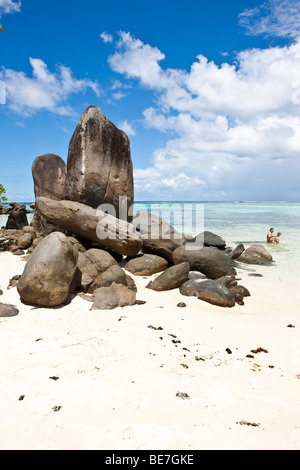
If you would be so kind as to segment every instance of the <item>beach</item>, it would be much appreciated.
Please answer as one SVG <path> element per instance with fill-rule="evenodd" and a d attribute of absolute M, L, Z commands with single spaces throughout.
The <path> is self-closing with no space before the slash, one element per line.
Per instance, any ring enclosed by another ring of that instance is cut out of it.
<path fill-rule="evenodd" d="M 237 304 L 232 308 L 221 308 L 191 297 L 182 296 L 177 289 L 165 292 L 156 292 L 144 287 L 159 274 L 150 277 L 134 276 L 138 290 L 137 299 L 147 301 L 142 305 L 135 305 L 108 311 L 90 310 L 91 303 L 77 295 L 68 306 L 51 309 L 37 308 L 22 304 L 16 288 L 6 289 L 12 276 L 23 273 L 25 260 L 8 252 L 0 254 L 1 272 L 0 276 L 1 302 L 15 305 L 20 311 L 18 316 L 0 319 L 1 336 L 0 349 L 1 375 L 0 382 L 1 404 L 0 449 L 85 450 L 91 449 L 120 450 L 183 450 L 219 449 L 248 450 L 276 449 L 291 450 L 300 448 L 300 345 L 299 294 L 295 285 L 277 266 L 239 266 L 237 276 L 251 293 L 242 306 Z M 187 307 L 177 307 L 178 302 L 184 302 Z M 255 273 L 263 277 L 249 275 Z"/>
<path fill-rule="evenodd" d="M 140 455 L 139 463 L 183 465 L 192 462 L 164 459 L 170 454 L 199 457 L 202 450 L 300 450 L 300 197 L 299 186 L 300 162 L 300 0 L 262 0 L 222 2 L 121 2 L 72 2 L 71 15 L 68 3 L 0 0 L 0 35 L 2 58 L 0 77 L 1 178 L 0 193 L 0 450 L 104 450 L 104 463 L 138 466 L 134 457 Z M 147 451 L 162 457 L 152 461 L 142 460 Z"/>

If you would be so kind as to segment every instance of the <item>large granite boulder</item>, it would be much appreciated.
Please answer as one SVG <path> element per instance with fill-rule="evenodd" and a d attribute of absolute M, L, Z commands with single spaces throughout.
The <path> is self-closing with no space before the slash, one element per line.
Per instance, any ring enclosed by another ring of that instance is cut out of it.
<path fill-rule="evenodd" d="M 30 225 L 28 224 L 27 213 L 26 205 L 13 201 L 9 204 L 12 208 L 12 209 L 9 214 L 6 225 L 6 229 L 13 230 L 22 230 L 23 228 L 24 227 Z"/>
<path fill-rule="evenodd" d="M 136 256 L 142 247 L 142 241 L 135 233 L 132 225 L 126 221 L 117 219 L 112 216 L 81 203 L 66 200 L 58 201 L 42 197 L 37 198 L 36 203 L 41 214 L 50 222 L 61 227 L 71 233 L 76 234 L 83 238 L 94 242 L 122 255 L 131 256 Z"/>
<path fill-rule="evenodd" d="M 44 307 L 54 307 L 62 305 L 69 302 L 76 286 L 77 278 L 77 265 L 78 253 L 65 235 L 59 232 L 54 232 L 42 240 L 31 254 L 26 264 L 24 271 L 17 284 L 17 288 L 23 303 L 35 306 Z"/>
<path fill-rule="evenodd" d="M 124 132 L 116 128 L 114 124 L 107 119 L 99 108 L 91 105 L 83 114 L 70 141 L 68 154 L 65 199 L 85 204 L 95 209 L 104 204 L 110 204 L 115 208 L 115 217 L 127 220 L 127 211 L 133 203 L 134 197 L 133 174 L 129 139 Z M 121 208 L 119 197 L 122 197 Z"/>
<path fill-rule="evenodd" d="M 204 274 L 209 278 L 214 279 L 221 277 L 234 272 L 233 261 L 227 257 L 224 253 L 217 248 L 213 247 L 205 247 L 198 249 L 193 249 L 187 245 L 180 246 L 174 251 L 173 256 L 174 264 L 179 264 L 185 262 L 189 262 L 191 271 L 199 271 Z"/>
<path fill-rule="evenodd" d="M 141 212 L 134 215 L 132 222 L 143 243 L 142 249 L 143 253 L 157 255 L 166 259 L 170 265 L 173 264 L 173 253 L 175 249 L 185 243 L 186 238 L 161 218 L 153 214 L 146 212 Z"/>
<path fill-rule="evenodd" d="M 48 153 L 50 154 L 39 155 L 34 161 L 32 165 L 32 173 L 33 177 L 35 198 L 44 197 L 56 200 L 64 199 L 65 185 L 67 170 L 66 163 L 57 155 Z M 61 229 L 53 224 L 49 223 L 39 212 L 38 208 L 36 206 L 35 209 L 34 216 L 31 224 L 37 231 L 46 235 L 54 231 L 61 231 Z"/>
<path fill-rule="evenodd" d="M 161 272 L 168 268 L 168 262 L 163 258 L 156 255 L 144 254 L 132 259 L 127 262 L 124 269 L 135 275 L 140 276 L 150 276 L 156 273 Z"/>
<path fill-rule="evenodd" d="M 153 290 L 158 291 L 165 291 L 175 289 L 180 287 L 184 283 L 188 281 L 190 267 L 189 263 L 183 263 L 173 266 L 172 266 L 167 269 L 154 280 L 149 282 L 149 283 L 146 287 Z"/>
<path fill-rule="evenodd" d="M 269 265 L 273 260 L 272 256 L 269 252 L 264 246 L 256 244 L 255 244 L 253 245 L 252 245 L 243 252 L 236 260 L 236 261 L 248 264 L 261 265 Z"/>
<path fill-rule="evenodd" d="M 34 192 L 36 197 L 45 197 L 57 200 L 63 199 L 64 195 L 67 169 L 66 163 L 57 155 L 49 153 L 37 157 L 32 164 L 32 172 L 34 183 Z"/>
<path fill-rule="evenodd" d="M 235 298 L 234 296 L 225 285 L 216 281 L 211 279 L 207 280 L 196 279 L 194 280 L 190 280 L 183 284 L 180 288 L 181 294 L 188 296 L 195 296 L 199 299 L 207 302 L 214 305 L 225 307 L 234 307 L 235 303 Z"/>

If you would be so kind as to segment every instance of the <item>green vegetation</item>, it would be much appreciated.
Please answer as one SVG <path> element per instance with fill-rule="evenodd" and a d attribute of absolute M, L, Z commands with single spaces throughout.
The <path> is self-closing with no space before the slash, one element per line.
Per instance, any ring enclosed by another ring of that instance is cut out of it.
<path fill-rule="evenodd" d="M 1 203 L 7 201 L 7 198 L 4 196 L 2 195 L 6 193 L 6 191 L 2 184 L 0 184 L 0 206 L 1 204 Z"/>
<path fill-rule="evenodd" d="M 6 32 L 6 31 L 0 24 L 0 31 Z"/>

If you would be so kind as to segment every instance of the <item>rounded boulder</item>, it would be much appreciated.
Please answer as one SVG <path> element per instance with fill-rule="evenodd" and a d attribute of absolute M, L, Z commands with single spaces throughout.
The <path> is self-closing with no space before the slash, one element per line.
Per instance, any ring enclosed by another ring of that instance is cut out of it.
<path fill-rule="evenodd" d="M 75 281 L 76 277 L 78 253 L 72 244 L 65 235 L 59 232 L 53 232 L 41 241 L 32 253 L 19 280 L 17 287 L 19 294 L 23 303 L 35 306 L 50 308 L 65 304 L 70 301 L 71 297 L 76 286 Z"/>

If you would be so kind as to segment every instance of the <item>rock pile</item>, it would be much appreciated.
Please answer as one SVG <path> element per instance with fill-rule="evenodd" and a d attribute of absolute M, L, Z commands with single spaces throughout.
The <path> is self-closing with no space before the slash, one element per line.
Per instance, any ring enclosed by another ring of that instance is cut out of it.
<path fill-rule="evenodd" d="M 118 129 L 106 118 L 98 107 L 90 106 L 83 114 L 70 141 L 68 154 L 67 165 L 58 155 L 52 154 L 39 155 L 34 161 L 32 167 L 34 186 L 35 198 L 45 198 L 57 201 L 66 200 L 81 204 L 95 210 L 103 206 L 103 212 L 108 205 L 116 218 L 127 221 L 131 219 L 129 211 L 134 199 L 133 172 L 129 139 L 124 132 Z M 33 224 L 37 231 L 47 235 L 54 231 L 62 231 L 61 227 L 40 214 L 40 209 L 37 204 L 34 217 Z"/>
<path fill-rule="evenodd" d="M 272 256 L 262 246 L 252 246 L 246 250 L 241 243 L 233 251 L 226 249 L 226 241 L 219 235 L 206 231 L 191 239 L 177 232 L 174 227 L 155 215 L 144 212 L 132 216 L 130 209 L 133 202 L 133 172 L 128 137 L 105 118 L 99 108 L 92 106 L 84 112 L 70 142 L 67 166 L 58 155 L 47 154 L 37 157 L 33 163 L 32 168 L 36 201 L 33 221 L 29 227 L 23 205 L 13 203 L 6 229 L 0 232 L 0 251 L 8 250 L 18 254 L 24 254 L 26 249 L 27 262 L 23 273 L 16 282 L 21 301 L 34 306 L 51 308 L 67 304 L 77 294 L 92 302 L 91 309 L 110 309 L 142 302 L 136 300 L 137 289 L 133 276 L 158 276 L 145 286 L 155 291 L 166 291 L 178 289 L 183 296 L 194 296 L 203 301 L 222 307 L 233 307 L 236 303 L 243 304 L 244 298 L 250 294 L 246 288 L 239 285 L 236 276 L 236 267 L 241 263 L 263 264 L 272 262 Z"/>
<path fill-rule="evenodd" d="M 26 206 L 23 204 L 18 203 L 18 202 L 13 201 L 9 203 L 11 207 L 6 225 L 6 229 L 15 230 L 22 230 L 23 227 L 28 226 L 27 211 Z"/>
<path fill-rule="evenodd" d="M 17 283 L 17 288 L 21 298 L 24 303 L 41 307 L 51 307 L 63 305 L 71 301 L 72 297 L 78 293 L 88 300 L 93 302 L 92 309 L 111 309 L 118 306 L 133 305 L 136 300 L 137 289 L 134 280 L 130 275 L 147 277 L 157 273 L 159 275 L 148 283 L 146 287 L 155 291 L 166 291 L 178 289 L 183 296 L 195 296 L 199 299 L 218 306 L 227 307 L 233 307 L 235 303 L 243 304 L 243 298 L 251 295 L 245 287 L 238 285 L 234 263 L 231 258 L 216 248 L 210 249 L 206 247 L 195 251 L 194 255 L 195 261 L 192 265 L 187 261 L 178 262 L 178 253 L 174 250 L 174 262 L 170 265 L 166 259 L 160 256 L 140 253 L 131 258 L 121 256 L 121 261 L 117 253 L 107 250 L 100 246 L 86 249 L 75 236 L 68 236 L 60 232 L 54 232 L 41 239 L 35 238 L 36 247 L 28 250 L 30 254 L 23 273 Z M 205 256 L 205 263 L 202 263 L 202 254 L 198 251 L 207 249 Z M 216 263 L 220 256 L 222 269 Z M 18 238 L 23 240 L 26 231 Z M 193 260 L 193 256 L 189 252 L 189 260 Z M 221 275 L 216 277 L 216 271 Z"/>

